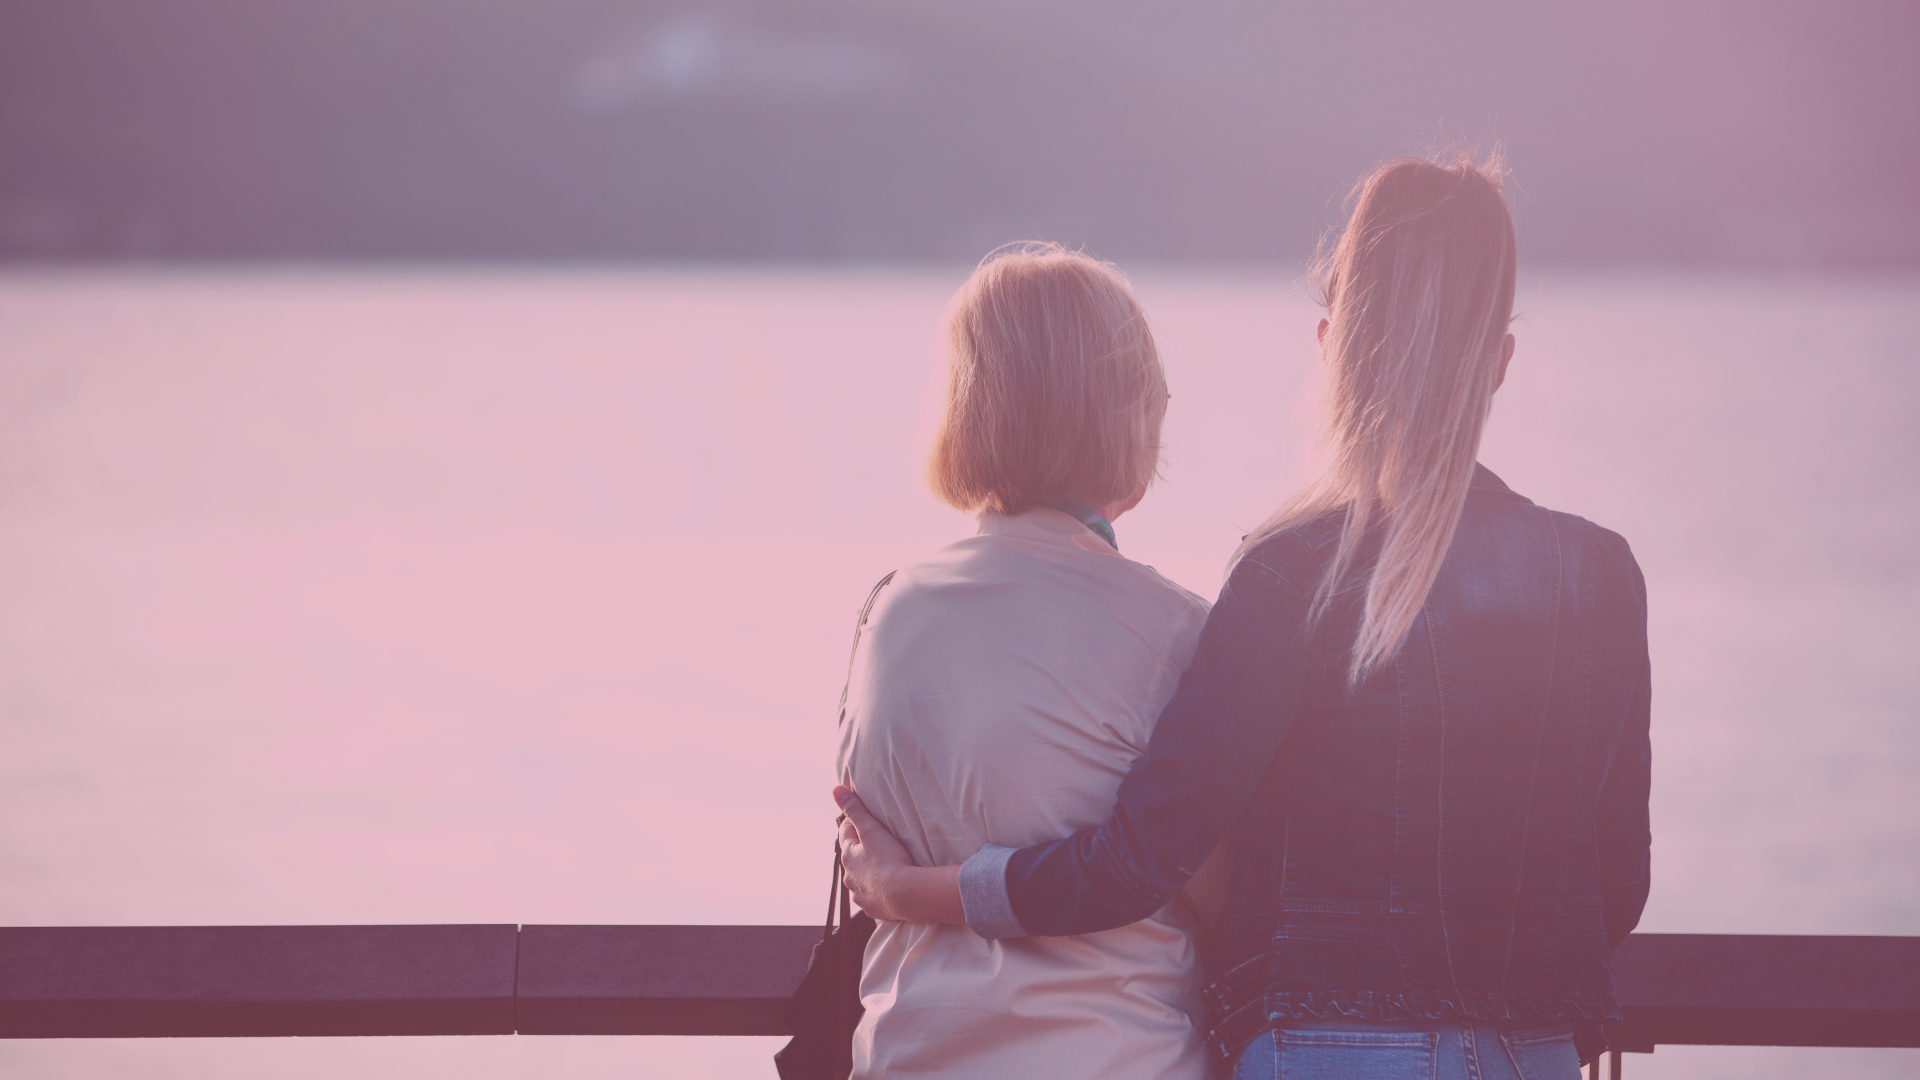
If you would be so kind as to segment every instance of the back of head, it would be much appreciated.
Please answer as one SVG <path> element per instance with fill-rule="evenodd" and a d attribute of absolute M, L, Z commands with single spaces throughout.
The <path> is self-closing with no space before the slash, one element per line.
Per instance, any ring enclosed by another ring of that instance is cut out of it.
<path fill-rule="evenodd" d="M 1165 378 L 1147 324 L 1124 279 L 1111 266 L 1054 245 L 1020 245 L 990 254 L 958 293 L 948 315 L 949 373 L 945 409 L 927 468 L 933 492 L 957 508 L 1014 514 L 1051 501 L 1099 506 L 1120 499 L 1155 477 L 1166 398 Z"/>
<path fill-rule="evenodd" d="M 1516 281 L 1516 243 L 1511 217 L 1501 193 L 1498 168 L 1463 155 L 1447 163 L 1407 157 L 1386 163 L 1361 178 L 1351 219 L 1318 276 L 1330 323 L 1323 341 L 1329 389 L 1327 431 L 1332 457 L 1326 475 L 1252 535 L 1245 546 L 1334 510 L 1346 511 L 1341 544 L 1316 596 L 1316 618 L 1346 582 L 1369 529 L 1381 531 L 1379 553 L 1367 575 L 1363 616 L 1348 675 L 1354 683 L 1397 652 L 1439 571 L 1470 485 L 1478 447 L 1500 377 Z"/>

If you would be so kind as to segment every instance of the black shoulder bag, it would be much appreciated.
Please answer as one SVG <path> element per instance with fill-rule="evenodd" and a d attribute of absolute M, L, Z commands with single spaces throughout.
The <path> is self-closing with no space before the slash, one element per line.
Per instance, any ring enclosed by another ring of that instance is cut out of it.
<path fill-rule="evenodd" d="M 780 1080 L 846 1080 L 852 1069 L 851 1038 L 865 1010 L 858 997 L 865 948 L 877 923 L 864 912 L 853 914 L 850 894 L 844 881 L 839 842 L 836 836 L 828 908 L 822 940 L 813 949 L 805 975 L 781 1014 L 794 1037 L 774 1057 Z M 849 661 L 849 681 L 862 632 L 878 595 L 894 575 L 890 572 L 875 585 L 861 610 L 855 629 L 853 653 Z M 840 722 L 844 725 L 848 688 L 844 686 L 840 706 Z"/>

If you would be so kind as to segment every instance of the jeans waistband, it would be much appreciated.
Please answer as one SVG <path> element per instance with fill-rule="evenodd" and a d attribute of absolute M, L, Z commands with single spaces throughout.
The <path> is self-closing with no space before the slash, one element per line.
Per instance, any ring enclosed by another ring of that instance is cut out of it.
<path fill-rule="evenodd" d="M 1378 1020 L 1344 1017 L 1276 1018 L 1271 1025 L 1275 1029 L 1298 1030 L 1424 1031 L 1433 1031 L 1454 1028 L 1472 1027 L 1477 1031 L 1532 1031 L 1573 1030 L 1575 1022 L 1567 1020 L 1481 1020 L 1428 1018 L 1396 1020 Z"/>

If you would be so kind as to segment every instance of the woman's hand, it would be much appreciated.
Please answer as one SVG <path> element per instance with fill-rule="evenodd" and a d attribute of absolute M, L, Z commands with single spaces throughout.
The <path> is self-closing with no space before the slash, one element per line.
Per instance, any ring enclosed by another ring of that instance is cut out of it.
<path fill-rule="evenodd" d="M 875 818 L 851 788 L 841 784 L 833 789 L 833 796 L 843 812 L 839 840 L 846 884 L 857 904 L 870 915 L 879 919 L 903 919 L 886 907 L 890 873 L 914 866 L 911 856 L 897 838 Z"/>
<path fill-rule="evenodd" d="M 832 794 L 845 815 L 840 828 L 841 859 L 848 888 L 859 907 L 873 918 L 892 921 L 965 924 L 958 886 L 958 866 L 918 868 L 903 844 L 866 808 L 851 787 L 835 786 Z"/>

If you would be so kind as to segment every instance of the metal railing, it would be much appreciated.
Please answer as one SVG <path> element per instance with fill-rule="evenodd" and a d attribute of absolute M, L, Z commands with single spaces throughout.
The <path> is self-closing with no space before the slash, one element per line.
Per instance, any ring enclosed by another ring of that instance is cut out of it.
<path fill-rule="evenodd" d="M 486 924 L 369 926 L 54 927 L 0 928 L 0 1038 L 71 1038 L 437 1035 L 785 1035 L 780 1009 L 800 978 L 820 929 L 806 926 L 612 926 Z M 1876 937 L 1635 934 L 1613 957 L 1625 1018 L 1607 1028 L 1619 1076 L 1618 1050 L 1650 1052 L 1659 1044 L 1833 1047 L 1920 1047 L 1920 937 Z"/>

